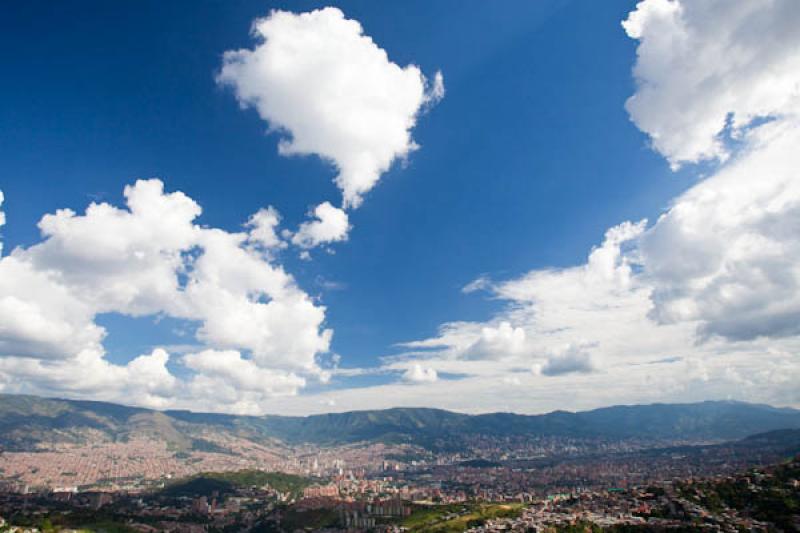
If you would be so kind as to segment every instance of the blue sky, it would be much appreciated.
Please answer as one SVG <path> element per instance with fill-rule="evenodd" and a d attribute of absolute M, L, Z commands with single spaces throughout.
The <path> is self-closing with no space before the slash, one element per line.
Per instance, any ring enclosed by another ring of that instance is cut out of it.
<path fill-rule="evenodd" d="M 340 369 L 361 369 L 307 382 L 291 395 L 260 401 L 256 410 L 316 411 L 296 398 L 398 382 L 398 374 L 438 367 L 437 383 L 460 374 L 423 356 L 420 364 L 402 343 L 439 338 L 447 324 L 465 323 L 492 328 L 503 322 L 532 334 L 520 317 L 509 320 L 522 304 L 497 287 L 541 269 L 563 269 L 584 264 L 590 251 L 603 243 L 606 230 L 626 221 L 649 219 L 648 228 L 683 194 L 720 169 L 727 157 L 699 149 L 688 155 L 653 146 L 654 123 L 624 105 L 638 88 L 633 72 L 640 42 L 621 26 L 636 2 L 493 2 L 340 2 L 335 5 L 400 66 L 417 65 L 430 82 L 438 70 L 444 77 L 445 96 L 420 112 L 410 134 L 421 147 L 393 163 L 355 209 L 346 209 L 351 227 L 343 239 L 303 251 L 290 243 L 270 256 L 324 312 L 324 327 L 334 332 L 324 359 L 338 353 Z M 280 211 L 282 226 L 296 232 L 316 204 L 341 204 L 334 164 L 315 155 L 279 155 L 277 143 L 288 135 L 273 131 L 253 107 L 243 108 L 232 87 L 216 81 L 226 50 L 252 49 L 258 42 L 249 32 L 253 21 L 274 9 L 303 14 L 329 4 L 313 2 L 168 2 L 80 2 L 71 5 L 21 1 L 6 8 L 0 26 L 0 60 L 8 81 L 0 86 L 0 179 L 7 222 L 2 231 L 4 254 L 42 241 L 37 223 L 43 215 L 67 207 L 81 214 L 91 201 L 124 207 L 123 188 L 139 179 L 159 178 L 167 191 L 181 191 L 202 207 L 198 225 L 239 233 L 250 215 L 269 205 Z M 105 329 L 105 361 L 122 366 L 159 346 L 190 352 L 197 321 L 169 312 L 145 313 L 97 312 L 93 321 Z M 509 363 L 508 384 L 517 380 L 515 368 L 547 368 L 549 349 L 538 347 L 527 360 Z M 602 344 L 582 332 L 556 355 Z M 739 110 L 734 103 L 722 115 L 771 116 L 770 106 Z M 440 404 L 415 388 L 398 403 Z M 494 289 L 465 293 L 461 289 L 482 275 Z M 536 411 L 552 405 L 530 398 L 509 408 Z M 504 403 L 443 405 L 467 411 L 504 407 Z M 115 398 L 113 394 L 73 389 L 65 385 L 62 394 Z M 173 354 L 168 365 L 180 378 L 193 375 Z M 697 390 L 697 397 L 729 395 L 731 388 Z M 8 390 L 43 391 L 30 376 L 30 386 Z M 701 316 L 689 319 L 693 330 L 707 323 Z M 766 399 L 789 404 L 798 400 L 779 395 Z M 333 397 L 324 396 L 326 407 L 338 406 Z M 231 408 L 253 411 L 252 402 Z M 441 358 L 460 359 L 444 349 Z M 628 399 L 624 395 L 597 402 Z"/>

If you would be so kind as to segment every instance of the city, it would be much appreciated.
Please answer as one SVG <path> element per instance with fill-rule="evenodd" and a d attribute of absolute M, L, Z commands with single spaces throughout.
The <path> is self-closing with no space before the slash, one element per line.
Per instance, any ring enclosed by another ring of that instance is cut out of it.
<path fill-rule="evenodd" d="M 269 447 L 206 432 L 198 450 L 182 451 L 159 440 L 140 438 L 125 442 L 90 445 L 39 443 L 48 451 L 24 452 L 4 451 L 0 456 L 0 514 L 7 532 L 80 530 L 153 532 L 280 531 L 312 530 L 329 531 L 570 531 L 586 527 L 612 531 L 658 530 L 763 531 L 798 526 L 800 495 L 800 430 L 775 430 L 732 441 L 709 444 L 666 443 L 639 438 L 619 441 L 555 436 L 519 440 L 478 435 L 467 439 L 462 450 L 436 451 L 417 445 L 367 441 L 333 446 L 277 444 Z M 751 507 L 752 498 L 732 497 L 731 487 L 760 495 L 776 493 L 764 502 L 765 510 L 777 505 L 783 514 Z"/>
<path fill-rule="evenodd" d="M 6 485 L 0 499 L 3 532 L 70 531 L 90 527 L 99 531 L 180 532 L 237 531 L 403 531 L 572 531 L 575 526 L 607 531 L 674 531 L 679 530 L 730 531 L 755 531 L 792 530 L 800 527 L 800 454 L 793 462 L 732 472 L 734 464 L 724 463 L 730 473 L 711 475 L 712 468 L 688 477 L 663 469 L 645 484 L 614 488 L 597 480 L 570 489 L 543 480 L 520 493 L 511 473 L 498 468 L 452 466 L 448 481 L 424 469 L 402 476 L 351 471 L 328 478 L 273 474 L 253 470 L 214 474 L 200 474 L 177 482 L 162 481 L 151 488 L 79 491 L 63 487 L 33 492 Z M 569 467 L 576 479 L 587 475 Z M 603 469 L 597 466 L 584 471 Z"/>

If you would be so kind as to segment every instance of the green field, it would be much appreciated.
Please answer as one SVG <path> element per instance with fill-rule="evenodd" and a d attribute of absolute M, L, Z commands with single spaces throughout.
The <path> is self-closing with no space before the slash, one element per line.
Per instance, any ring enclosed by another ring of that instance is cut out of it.
<path fill-rule="evenodd" d="M 426 532 L 449 533 L 461 532 L 472 527 L 480 525 L 489 519 L 518 516 L 521 512 L 523 505 L 516 503 L 472 503 L 468 504 L 454 504 L 430 506 L 419 506 L 400 524 L 412 532 Z"/>
<path fill-rule="evenodd" d="M 289 493 L 295 496 L 302 494 L 303 489 L 311 483 L 309 479 L 299 476 L 278 472 L 268 472 L 256 470 L 243 470 L 231 472 L 210 472 L 198 474 L 194 476 L 174 481 L 163 489 L 162 494 L 170 496 L 191 496 L 202 495 L 209 496 L 215 491 L 221 494 L 228 494 L 234 492 L 237 487 L 268 486 L 280 492 Z"/>

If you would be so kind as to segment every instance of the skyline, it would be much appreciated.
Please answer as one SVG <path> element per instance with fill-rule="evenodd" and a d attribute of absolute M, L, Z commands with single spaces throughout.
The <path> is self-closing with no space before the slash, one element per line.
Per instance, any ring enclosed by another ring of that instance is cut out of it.
<path fill-rule="evenodd" d="M 592 5 L 553 1 L 482 11 L 476 3 L 410 4 L 407 11 L 346 2 L 330 7 L 314 2 L 199 7 L 190 17 L 151 5 L 123 20 L 124 6 L 97 8 L 89 18 L 52 9 L 39 23 L 54 33 L 8 60 L 20 83 L 0 90 L 7 104 L 0 117 L 2 172 L 0 263 L 0 392 L 101 400 L 153 408 L 255 414 L 304 414 L 402 406 L 435 407 L 465 412 L 582 410 L 616 404 L 732 399 L 800 408 L 800 241 L 800 161 L 795 149 L 800 137 L 800 6 L 789 2 L 649 0 Z M 34 10 L 17 5 L 3 24 L 23 32 Z M 151 31 L 139 47 L 126 44 L 140 24 Z M 99 51 L 91 40 L 103 37 L 109 46 Z M 15 33 L 3 31 L 7 51 Z"/>

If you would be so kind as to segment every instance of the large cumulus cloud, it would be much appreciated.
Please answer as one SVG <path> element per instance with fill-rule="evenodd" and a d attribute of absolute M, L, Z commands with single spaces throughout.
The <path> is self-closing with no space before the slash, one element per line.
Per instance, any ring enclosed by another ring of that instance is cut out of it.
<path fill-rule="evenodd" d="M 311 212 L 313 219 L 300 225 L 290 241 L 304 250 L 303 257 L 308 257 L 308 249 L 323 244 L 346 240 L 351 227 L 344 209 L 358 207 L 363 199 L 395 161 L 404 159 L 418 147 L 411 135 L 419 114 L 444 96 L 443 76 L 438 71 L 431 82 L 414 64 L 402 67 L 389 59 L 388 54 L 367 35 L 358 21 L 349 19 L 338 8 L 328 7 L 300 14 L 277 10 L 253 23 L 252 34 L 258 40 L 253 48 L 227 51 L 224 55 L 222 67 L 217 77 L 218 83 L 232 88 L 241 107 L 254 107 L 273 131 L 280 132 L 279 153 L 286 155 L 316 155 L 333 164 L 338 172 L 334 180 L 343 195 L 342 209 L 327 202 L 319 203 Z"/>
<path fill-rule="evenodd" d="M 194 221 L 202 213 L 199 205 L 181 192 L 166 193 L 160 180 L 141 180 L 125 188 L 126 207 L 121 208 L 105 203 L 92 203 L 82 215 L 66 209 L 41 217 L 42 241 L 29 247 L 18 247 L 0 260 L 0 388 L 42 391 L 129 401 L 132 388 L 142 393 L 147 404 L 174 405 L 192 401 L 204 380 L 227 383 L 232 390 L 247 392 L 251 400 L 245 405 L 237 396 L 216 405 L 216 409 L 243 405 L 252 410 L 263 409 L 263 401 L 277 394 L 293 394 L 306 383 L 302 376 L 322 376 L 316 357 L 328 350 L 332 331 L 324 328 L 325 308 L 314 302 L 272 258 L 271 247 L 280 245 L 266 229 L 273 230 L 280 216 L 270 207 L 250 218 L 249 232 L 232 232 L 201 226 Z M 184 357 L 184 364 L 195 373 L 190 383 L 178 380 L 166 369 L 169 356 L 162 348 L 134 359 L 124 366 L 108 363 L 102 343 L 107 332 L 95 320 L 101 313 L 117 313 L 129 316 L 167 316 L 194 323 L 196 341 L 207 349 Z M 253 388 L 253 376 L 258 376 L 260 387 Z M 219 372 L 220 365 L 231 371 Z"/>
<path fill-rule="evenodd" d="M 647 0 L 640 3 L 623 24 L 628 34 L 639 41 L 634 72 L 640 85 L 626 105 L 634 122 L 652 138 L 654 147 L 674 165 L 704 159 L 728 160 L 715 173 L 673 201 L 669 209 L 641 239 L 644 269 L 654 287 L 654 318 L 663 323 L 697 320 L 700 338 L 716 335 L 733 340 L 792 335 L 800 332 L 800 241 L 800 155 L 796 149 L 800 137 L 800 4 L 789 0 Z"/>
<path fill-rule="evenodd" d="M 226 52 L 218 79 L 221 84 L 232 86 L 241 105 L 254 107 L 271 128 L 286 133 L 278 148 L 283 155 L 316 154 L 333 163 L 339 172 L 335 180 L 343 195 L 345 205 L 356 206 L 396 159 L 405 157 L 417 147 L 410 132 L 422 107 L 444 95 L 440 73 L 430 85 L 417 66 L 411 65 L 402 67 L 389 60 L 387 53 L 365 34 L 359 22 L 345 17 L 340 9 L 328 7 L 306 13 L 276 11 L 254 23 L 252 31 L 258 41 L 254 48 Z"/>

